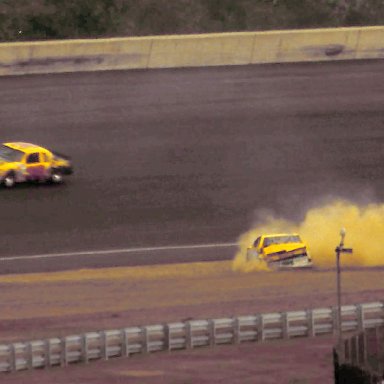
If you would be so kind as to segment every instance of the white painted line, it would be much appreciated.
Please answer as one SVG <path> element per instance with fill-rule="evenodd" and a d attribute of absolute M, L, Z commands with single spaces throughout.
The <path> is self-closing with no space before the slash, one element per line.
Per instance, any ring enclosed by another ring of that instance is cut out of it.
<path fill-rule="evenodd" d="M 61 253 L 42 254 L 32 255 L 26 255 L 6 257 L 0 257 L 1 262 L 5 261 L 20 260 L 43 259 L 64 257 L 81 256 L 85 256 L 102 255 L 123 253 L 146 252 L 159 251 L 174 250 L 193 249 L 216 248 L 220 248 L 233 247 L 237 245 L 237 243 L 218 243 L 216 244 L 185 245 L 175 246 L 152 247 L 136 248 L 128 248 L 120 249 L 104 250 L 84 251 Z"/>

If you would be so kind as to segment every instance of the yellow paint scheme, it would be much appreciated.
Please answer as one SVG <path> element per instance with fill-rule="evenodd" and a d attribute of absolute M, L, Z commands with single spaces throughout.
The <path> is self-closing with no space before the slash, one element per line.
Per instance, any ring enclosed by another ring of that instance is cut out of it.
<path fill-rule="evenodd" d="M 308 252 L 307 244 L 303 242 L 298 234 L 265 234 L 257 238 L 252 246 L 248 248 L 247 254 L 252 258 L 252 255 L 268 263 L 277 263 L 288 264 L 294 266 L 295 262 L 295 259 L 304 258 L 305 260 L 305 266 L 311 265 L 311 259 Z"/>
<path fill-rule="evenodd" d="M 43 147 L 34 144 L 22 142 L 9 142 L 2 144 L 2 147 L 6 147 L 20 152 L 20 157 L 15 161 L 9 161 L 5 160 L 0 157 L 0 183 L 11 171 L 15 176 L 15 182 L 22 182 L 30 180 L 44 181 L 48 180 L 51 174 L 51 169 L 62 168 L 64 167 L 70 169 L 72 168 L 70 161 L 55 155 L 53 152 Z M 28 163 L 27 159 L 30 154 L 38 154 L 38 161 L 34 163 Z M 69 173 L 73 173 L 71 169 Z"/>

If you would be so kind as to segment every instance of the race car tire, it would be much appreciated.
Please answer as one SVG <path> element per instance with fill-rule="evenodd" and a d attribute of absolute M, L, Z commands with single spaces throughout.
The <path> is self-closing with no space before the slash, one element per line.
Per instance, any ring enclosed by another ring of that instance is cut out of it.
<path fill-rule="evenodd" d="M 10 188 L 14 187 L 14 186 L 16 182 L 15 174 L 12 172 L 11 172 L 7 174 L 3 180 L 3 184 L 6 188 Z"/>
<path fill-rule="evenodd" d="M 52 169 L 50 179 L 51 183 L 55 184 L 59 184 L 63 182 L 63 175 L 61 171 L 57 169 Z"/>

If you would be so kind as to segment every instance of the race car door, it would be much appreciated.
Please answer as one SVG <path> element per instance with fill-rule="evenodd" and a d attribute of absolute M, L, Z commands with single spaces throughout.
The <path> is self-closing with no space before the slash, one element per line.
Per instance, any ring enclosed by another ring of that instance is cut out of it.
<path fill-rule="evenodd" d="M 40 180 L 44 179 L 45 175 L 45 168 L 41 158 L 42 153 L 36 152 L 28 155 L 27 154 L 26 163 L 26 172 L 28 180 Z"/>

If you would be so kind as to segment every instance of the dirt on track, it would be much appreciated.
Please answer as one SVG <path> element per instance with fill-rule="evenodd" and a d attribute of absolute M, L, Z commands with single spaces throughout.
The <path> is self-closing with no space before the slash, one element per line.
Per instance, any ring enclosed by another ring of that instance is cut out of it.
<path fill-rule="evenodd" d="M 155 324 L 190 319 L 198 319 L 247 315 L 272 311 L 281 311 L 330 306 L 335 305 L 335 272 L 331 270 L 241 273 L 232 271 L 230 262 L 215 262 L 161 266 L 118 268 L 61 272 L 48 274 L 9 275 L 0 277 L 3 310 L 0 314 L 0 343 L 55 337 L 97 330 L 122 328 L 127 326 Z M 168 353 L 162 352 L 152 355 L 93 362 L 87 365 L 77 364 L 64 369 L 58 368 L 0 375 L 0 382 L 17 383 L 61 384 L 68 383 L 184 383 L 331 383 L 333 375 L 331 354 L 334 340 L 331 336 L 312 339 L 298 339 L 260 344 L 247 343 L 236 346 L 225 346 Z M 366 269 L 342 271 L 343 304 L 377 301 L 383 298 L 383 269 Z"/>

